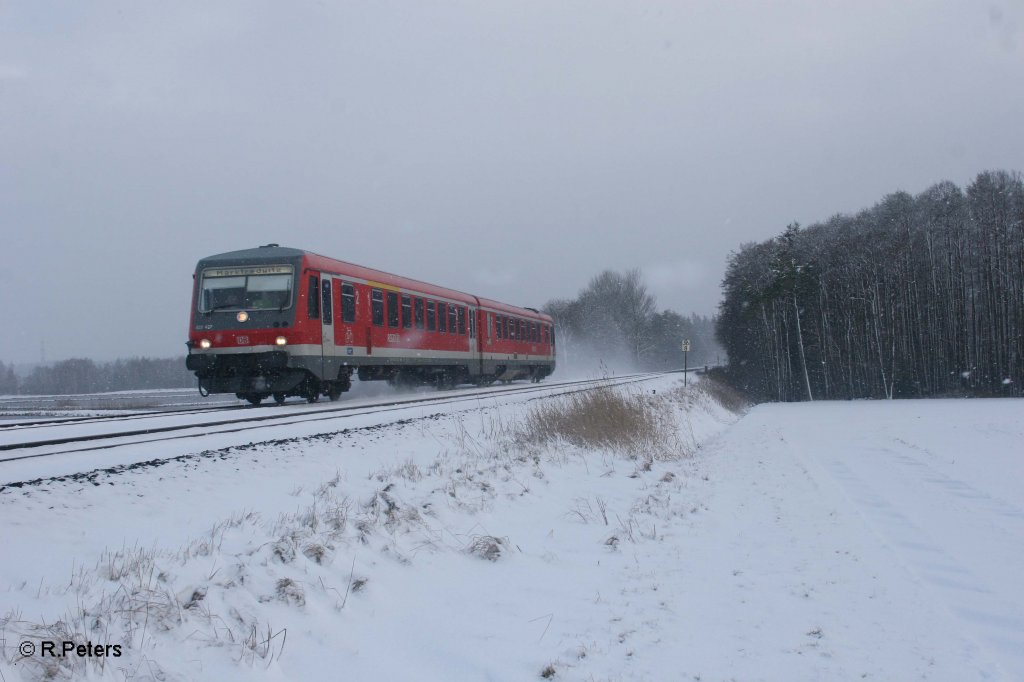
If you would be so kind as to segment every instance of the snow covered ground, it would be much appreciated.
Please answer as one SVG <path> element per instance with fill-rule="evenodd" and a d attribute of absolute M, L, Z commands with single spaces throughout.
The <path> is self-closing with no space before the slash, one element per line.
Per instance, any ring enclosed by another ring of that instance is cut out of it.
<path fill-rule="evenodd" d="M 673 418 L 675 437 L 651 457 L 524 440 L 518 425 L 553 398 L 500 405 L 482 404 L 352 429 L 222 448 L 155 467 L 0 492 L 0 674 L 3 681 L 53 676 L 113 680 L 526 680 L 1022 680 L 1024 670 L 1024 400 L 862 402 L 761 405 L 740 419 L 700 390 L 679 391 L 677 377 L 662 377 L 626 390 Z M 19 657 L 17 646 L 47 639 L 131 645 L 116 659 Z"/>

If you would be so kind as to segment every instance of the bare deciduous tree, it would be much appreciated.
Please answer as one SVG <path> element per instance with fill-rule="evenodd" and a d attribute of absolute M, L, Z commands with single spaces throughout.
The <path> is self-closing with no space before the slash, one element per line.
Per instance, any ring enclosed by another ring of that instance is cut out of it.
<path fill-rule="evenodd" d="M 803 230 L 791 225 L 781 236 L 760 244 L 746 244 L 731 256 L 723 283 L 724 294 L 717 325 L 718 336 L 728 352 L 731 373 L 744 387 L 772 400 L 796 400 L 812 398 L 907 397 L 966 392 L 994 395 L 1021 395 L 1024 382 L 1024 186 L 1020 174 L 998 171 L 980 174 L 965 193 L 950 182 L 939 183 L 915 198 L 901 191 L 884 198 L 879 204 L 854 216 L 838 216 Z"/>

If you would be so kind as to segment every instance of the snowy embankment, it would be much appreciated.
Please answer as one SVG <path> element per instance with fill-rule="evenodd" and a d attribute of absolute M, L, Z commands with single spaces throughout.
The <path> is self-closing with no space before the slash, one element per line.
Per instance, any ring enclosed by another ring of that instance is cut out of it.
<path fill-rule="evenodd" d="M 740 422 L 704 388 L 681 390 L 675 377 L 620 391 L 625 401 L 567 397 L 434 416 L 339 434 L 224 450 L 217 456 L 123 474 L 98 487 L 59 483 L 0 494 L 5 544 L 0 576 L 4 680 L 62 676 L 98 679 L 481 680 L 558 679 L 581 680 L 929 680 L 1024 679 L 1023 497 L 1024 401 L 910 401 L 757 406 Z M 121 658 L 20 658 L 18 643 L 48 639 L 125 645 Z"/>
<path fill-rule="evenodd" d="M 620 393 L 642 410 L 598 416 L 597 439 L 608 438 L 620 454 L 538 440 L 529 431 L 529 419 L 565 417 L 558 409 L 592 393 L 432 415 L 334 433 L 204 453 L 204 457 L 99 477 L 95 483 L 52 481 L 0 493 L 7 553 L 0 565 L 0 600 L 7 672 L 29 676 L 73 674 L 115 679 L 251 679 L 257 675 L 295 679 L 326 679 L 342 668 L 355 680 L 381 674 L 400 679 L 482 675 L 535 675 L 562 654 L 553 633 L 538 649 L 532 643 L 547 630 L 556 633 L 588 614 L 573 614 L 577 597 L 592 601 L 595 592 L 580 593 L 576 573 L 590 562 L 586 552 L 561 564 L 556 555 L 585 537 L 584 545 L 608 564 L 624 560 L 617 546 L 636 543 L 651 527 L 633 507 L 639 492 L 653 482 L 654 456 L 675 460 L 734 419 L 703 392 L 681 393 L 677 376 L 646 381 Z M 45 639 L 123 645 L 122 656 L 106 659 L 18 657 L 17 646 L 24 640 L 40 646 Z M 607 417 L 633 420 L 643 433 L 617 440 Z M 541 626 L 535 617 L 550 621 L 551 594 L 576 594 L 563 607 L 561 620 Z M 612 590 L 602 570 L 594 587 Z M 679 468 L 674 487 L 689 479 Z"/>

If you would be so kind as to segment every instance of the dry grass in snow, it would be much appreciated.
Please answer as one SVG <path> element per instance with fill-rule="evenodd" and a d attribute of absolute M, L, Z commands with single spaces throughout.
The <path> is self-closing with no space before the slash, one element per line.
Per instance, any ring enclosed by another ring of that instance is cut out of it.
<path fill-rule="evenodd" d="M 625 388 L 603 386 L 596 389 L 578 392 L 536 402 L 516 431 L 518 438 L 530 444 L 550 446 L 563 442 L 581 448 L 594 448 L 610 450 L 633 459 L 644 457 L 659 459 L 672 459 L 685 454 L 684 446 L 677 433 L 677 418 L 663 397 Z"/>

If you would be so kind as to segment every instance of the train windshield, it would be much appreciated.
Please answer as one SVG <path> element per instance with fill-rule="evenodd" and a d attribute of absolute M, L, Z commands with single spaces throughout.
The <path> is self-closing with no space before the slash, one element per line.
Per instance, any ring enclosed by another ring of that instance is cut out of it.
<path fill-rule="evenodd" d="M 198 304 L 199 312 L 212 312 L 218 310 L 250 310 L 273 309 L 282 310 L 291 307 L 294 275 L 292 266 L 262 266 L 239 268 L 216 268 L 204 271 Z"/>

